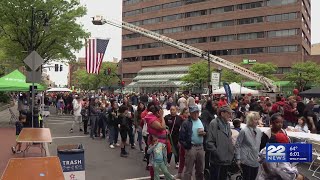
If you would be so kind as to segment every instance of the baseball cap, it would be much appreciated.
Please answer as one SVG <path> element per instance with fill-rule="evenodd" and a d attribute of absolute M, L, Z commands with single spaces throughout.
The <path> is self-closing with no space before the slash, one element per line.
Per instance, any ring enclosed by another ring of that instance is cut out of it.
<path fill-rule="evenodd" d="M 221 113 L 222 112 L 228 112 L 233 113 L 234 112 L 230 107 L 226 105 L 226 106 L 219 107 L 221 108 L 219 109 Z"/>
<path fill-rule="evenodd" d="M 189 110 L 190 113 L 195 112 L 199 112 L 199 110 L 198 106 L 191 106 L 190 105 Z"/>

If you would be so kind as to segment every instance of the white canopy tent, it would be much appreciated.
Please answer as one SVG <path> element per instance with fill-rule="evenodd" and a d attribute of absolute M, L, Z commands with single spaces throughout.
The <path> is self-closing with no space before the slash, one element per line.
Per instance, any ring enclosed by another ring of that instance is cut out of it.
<path fill-rule="evenodd" d="M 229 84 L 231 91 L 232 95 L 247 94 L 258 95 L 259 93 L 259 91 L 250 89 L 245 87 L 242 87 L 238 84 L 234 82 L 234 83 Z M 211 93 L 215 94 L 226 94 L 225 91 L 224 87 L 221 88 L 216 90 L 215 90 Z"/>
<path fill-rule="evenodd" d="M 67 88 L 52 88 L 48 90 L 46 91 L 48 92 L 71 92 L 71 90 Z"/>

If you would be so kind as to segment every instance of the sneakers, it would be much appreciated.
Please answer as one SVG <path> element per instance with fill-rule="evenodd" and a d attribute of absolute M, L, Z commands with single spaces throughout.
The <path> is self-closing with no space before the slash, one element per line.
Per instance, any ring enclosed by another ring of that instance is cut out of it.
<path fill-rule="evenodd" d="M 84 130 L 80 129 L 80 133 L 81 132 Z"/>
<path fill-rule="evenodd" d="M 135 145 L 131 145 L 131 149 L 135 149 Z"/>
<path fill-rule="evenodd" d="M 19 150 L 20 151 L 16 151 L 16 154 L 19 154 L 23 152 Z"/>
<path fill-rule="evenodd" d="M 115 147 L 112 143 L 109 147 L 112 149 L 116 148 Z"/>
<path fill-rule="evenodd" d="M 115 146 L 118 147 L 121 145 L 118 143 L 116 143 Z"/>
<path fill-rule="evenodd" d="M 15 147 L 11 147 L 11 150 L 14 155 L 16 152 L 16 151 Z"/>
<path fill-rule="evenodd" d="M 73 129 L 69 129 L 71 130 L 68 132 L 73 133 Z"/>
<path fill-rule="evenodd" d="M 179 167 L 179 163 L 176 163 L 175 168 L 178 169 Z"/>
<path fill-rule="evenodd" d="M 128 157 L 128 155 L 124 153 L 121 153 L 120 156 L 123 157 Z"/>

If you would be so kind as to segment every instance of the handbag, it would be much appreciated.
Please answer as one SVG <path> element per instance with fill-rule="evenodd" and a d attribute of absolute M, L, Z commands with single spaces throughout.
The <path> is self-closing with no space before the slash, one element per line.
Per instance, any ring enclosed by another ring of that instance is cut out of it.
<path fill-rule="evenodd" d="M 143 136 L 147 136 L 149 133 L 147 131 L 148 127 L 146 122 L 145 121 L 142 129 L 142 134 Z"/>

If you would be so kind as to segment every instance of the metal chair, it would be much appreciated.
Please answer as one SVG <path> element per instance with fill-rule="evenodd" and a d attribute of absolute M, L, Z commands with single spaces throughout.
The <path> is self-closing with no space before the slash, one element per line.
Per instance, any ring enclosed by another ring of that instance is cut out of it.
<path fill-rule="evenodd" d="M 9 124 L 14 124 L 17 120 L 18 122 L 18 119 L 11 109 L 12 108 L 8 108 L 9 111 L 11 116 L 10 119 Z"/>
<path fill-rule="evenodd" d="M 314 155 L 315 157 L 311 163 L 308 169 L 309 171 L 313 172 L 312 176 L 318 179 L 320 179 L 320 177 L 315 175 L 317 174 L 315 173 L 320 173 L 318 172 L 317 172 L 320 167 L 320 165 L 318 165 L 318 167 L 314 170 L 312 170 L 312 166 L 314 165 L 316 161 L 319 161 L 320 163 L 320 144 L 319 142 L 310 140 L 309 143 L 311 143 L 313 147 L 312 153 L 313 157 Z"/>

